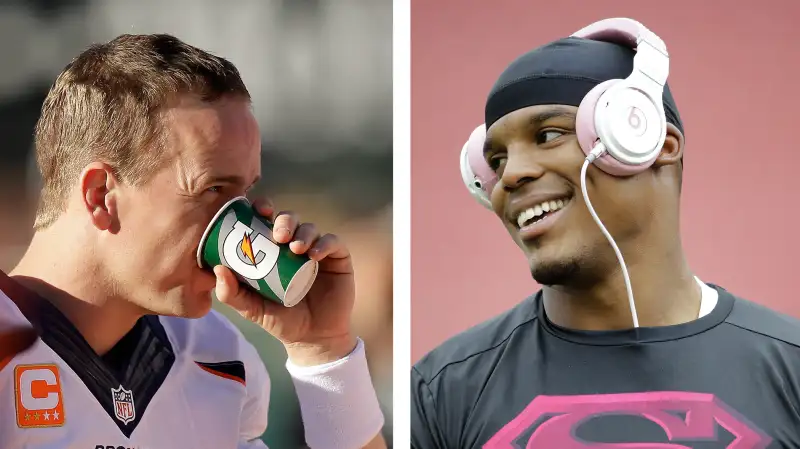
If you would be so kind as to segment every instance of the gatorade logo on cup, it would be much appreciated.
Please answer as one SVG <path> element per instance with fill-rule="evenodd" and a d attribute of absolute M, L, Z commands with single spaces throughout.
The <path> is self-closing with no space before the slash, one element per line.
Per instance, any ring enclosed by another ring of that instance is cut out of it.
<path fill-rule="evenodd" d="M 272 226 L 268 219 L 259 215 L 246 198 L 240 197 L 232 200 L 222 207 L 213 218 L 207 228 L 200 243 L 197 256 L 198 264 L 201 268 L 210 269 L 217 265 L 223 265 L 231 269 L 237 276 L 241 284 L 266 298 L 290 307 L 302 300 L 315 280 L 319 264 L 304 255 L 294 254 L 287 245 L 276 243 L 272 236 Z"/>
<path fill-rule="evenodd" d="M 265 231 L 269 232 L 269 229 L 262 229 L 258 232 L 238 220 L 225 238 L 223 244 L 223 256 L 230 267 L 243 276 L 250 279 L 255 280 L 267 277 L 277 263 L 280 251 L 277 245 L 265 237 Z M 252 223 L 256 225 L 261 223 Z"/>
<path fill-rule="evenodd" d="M 285 287 L 281 281 L 279 268 L 277 264 L 280 256 L 280 247 L 266 237 L 272 237 L 272 231 L 262 222 L 253 217 L 250 222 L 246 224 L 238 219 L 234 211 L 229 211 L 223 219 L 219 231 L 222 242 L 221 263 L 228 267 L 243 278 L 245 282 L 253 287 L 258 289 L 258 281 L 263 280 L 274 294 L 281 299 L 286 295 Z"/>

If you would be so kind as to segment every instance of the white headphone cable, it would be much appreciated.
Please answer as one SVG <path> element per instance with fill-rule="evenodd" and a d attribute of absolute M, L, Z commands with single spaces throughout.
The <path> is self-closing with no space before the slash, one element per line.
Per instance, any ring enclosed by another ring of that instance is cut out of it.
<path fill-rule="evenodd" d="M 629 302 L 630 311 L 632 316 L 634 328 L 638 328 L 639 324 L 628 270 L 621 252 L 617 244 L 596 213 L 590 201 L 586 185 L 586 177 L 588 166 L 598 158 L 606 153 L 606 147 L 602 142 L 598 142 L 585 160 L 582 167 L 580 180 L 583 197 L 589 211 L 594 220 L 610 244 L 615 253 L 621 267 Z"/>

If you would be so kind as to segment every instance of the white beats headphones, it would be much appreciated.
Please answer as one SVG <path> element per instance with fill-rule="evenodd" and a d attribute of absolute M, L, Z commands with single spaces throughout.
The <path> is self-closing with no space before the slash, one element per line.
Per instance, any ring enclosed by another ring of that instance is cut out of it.
<path fill-rule="evenodd" d="M 626 78 L 606 81 L 596 86 L 585 95 L 579 106 L 576 118 L 576 133 L 580 147 L 586 155 L 581 172 L 581 189 L 587 208 L 614 251 L 621 266 L 634 327 L 639 327 L 634 298 L 629 275 L 622 253 L 611 235 L 605 227 L 591 204 L 585 182 L 588 166 L 593 163 L 604 172 L 614 176 L 629 176 L 646 170 L 656 159 L 665 141 L 667 124 L 663 104 L 663 93 L 669 70 L 669 56 L 664 42 L 639 22 L 625 18 L 612 18 L 593 23 L 572 35 L 576 37 L 626 45 L 636 50 L 632 73 Z M 461 168 L 462 178 L 470 193 L 484 206 L 491 209 L 490 195 L 498 180 L 497 176 L 485 160 L 483 152 L 487 128 L 482 124 L 473 131 L 461 151 Z"/>
<path fill-rule="evenodd" d="M 483 153 L 486 134 L 486 129 L 484 123 L 475 128 L 462 148 L 461 155 L 461 169 L 462 179 L 470 193 L 480 204 L 491 210 L 491 205 L 489 196 L 497 181 L 497 175 L 487 162 L 484 157 Z"/>
<path fill-rule="evenodd" d="M 636 50 L 631 75 L 622 80 L 609 80 L 594 87 L 582 100 L 576 116 L 576 131 L 580 147 L 596 166 L 609 174 L 617 176 L 628 176 L 645 170 L 655 161 L 663 145 L 666 134 L 666 121 L 663 103 L 663 92 L 669 69 L 669 58 L 665 44 L 660 38 L 637 21 L 626 18 L 613 18 L 599 21 L 576 32 L 572 36 L 629 46 Z M 486 131 L 483 124 L 473 131 L 461 151 L 461 166 L 462 178 L 471 194 L 484 206 L 490 207 L 489 196 L 497 181 L 497 176 L 484 159 L 483 150 Z"/>

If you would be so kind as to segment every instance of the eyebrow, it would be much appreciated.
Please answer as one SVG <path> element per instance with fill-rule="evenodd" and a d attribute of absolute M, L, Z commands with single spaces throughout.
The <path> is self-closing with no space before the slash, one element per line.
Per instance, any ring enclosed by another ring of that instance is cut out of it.
<path fill-rule="evenodd" d="M 538 127 L 549 120 L 556 118 L 566 118 L 575 120 L 576 114 L 571 111 L 560 109 L 551 109 L 537 113 L 531 116 L 528 121 L 529 126 Z M 484 142 L 483 153 L 484 155 L 490 152 L 492 147 L 490 139 L 487 138 Z"/>
<path fill-rule="evenodd" d="M 212 178 L 212 182 L 217 183 L 221 183 L 241 185 L 247 185 L 247 181 L 243 177 L 236 175 L 232 175 L 230 176 L 220 176 Z M 253 182 L 246 188 L 250 188 L 260 181 L 261 177 L 257 176 Z"/>
<path fill-rule="evenodd" d="M 551 110 L 543 111 L 534 115 L 530 117 L 529 124 L 534 126 L 538 126 L 547 121 L 554 118 L 567 118 L 575 120 L 576 116 L 574 112 L 560 109 L 553 109 Z"/>

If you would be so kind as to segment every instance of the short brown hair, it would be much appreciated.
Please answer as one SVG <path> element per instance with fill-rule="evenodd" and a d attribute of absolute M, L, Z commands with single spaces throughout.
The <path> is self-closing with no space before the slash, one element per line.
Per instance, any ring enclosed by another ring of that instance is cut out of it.
<path fill-rule="evenodd" d="M 182 94 L 196 95 L 209 103 L 227 95 L 250 97 L 238 71 L 231 62 L 189 45 L 170 35 L 155 34 L 151 35 L 122 35 L 104 44 L 93 45 L 72 61 L 57 78 L 46 97 L 35 131 L 35 150 L 43 185 L 34 227 L 39 230 L 52 224 L 66 208 L 67 193 L 85 166 L 93 161 L 100 160 L 110 165 L 122 181 L 135 184 L 143 182 L 167 159 L 162 156 L 163 131 L 159 114 Z"/>

